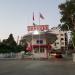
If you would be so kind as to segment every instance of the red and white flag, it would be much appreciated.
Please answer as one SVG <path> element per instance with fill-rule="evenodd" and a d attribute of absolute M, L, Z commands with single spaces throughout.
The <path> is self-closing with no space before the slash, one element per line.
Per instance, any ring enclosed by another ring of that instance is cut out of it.
<path fill-rule="evenodd" d="M 32 47 L 31 43 L 27 42 L 28 45 L 26 49 L 28 51 L 32 51 Z"/>

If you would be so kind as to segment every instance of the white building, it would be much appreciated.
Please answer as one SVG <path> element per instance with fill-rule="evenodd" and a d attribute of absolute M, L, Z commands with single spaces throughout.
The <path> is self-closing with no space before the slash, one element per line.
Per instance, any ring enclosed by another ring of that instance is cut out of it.
<path fill-rule="evenodd" d="M 52 48 L 56 50 L 61 50 L 59 49 L 64 50 L 67 48 L 68 39 L 67 38 L 67 32 L 65 31 L 61 31 L 58 27 L 54 27 L 49 30 L 52 34 L 53 33 L 56 34 L 57 38 L 57 40 L 52 44 Z"/>

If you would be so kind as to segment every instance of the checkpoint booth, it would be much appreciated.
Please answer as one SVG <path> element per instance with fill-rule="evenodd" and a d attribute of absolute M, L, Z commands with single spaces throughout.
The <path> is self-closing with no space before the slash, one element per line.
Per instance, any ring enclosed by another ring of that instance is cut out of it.
<path fill-rule="evenodd" d="M 51 46 L 52 43 L 55 42 L 55 41 L 57 38 L 55 34 L 49 32 L 48 29 L 49 29 L 48 25 L 38 25 L 36 26 L 28 26 L 28 35 L 27 33 L 24 37 L 26 40 L 28 44 L 27 50 L 31 52 L 33 54 L 33 58 L 48 58 L 49 52 L 50 52 L 52 47 Z"/>

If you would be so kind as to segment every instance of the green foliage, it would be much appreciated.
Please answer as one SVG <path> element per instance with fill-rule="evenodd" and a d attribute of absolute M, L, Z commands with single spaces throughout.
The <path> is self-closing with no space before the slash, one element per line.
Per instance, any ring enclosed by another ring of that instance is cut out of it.
<path fill-rule="evenodd" d="M 60 20 L 62 24 L 61 29 L 64 29 L 74 31 L 75 29 L 74 30 L 75 26 L 75 23 L 74 25 L 75 21 L 75 4 L 73 0 L 69 1 L 67 1 L 67 2 L 59 5 L 60 13 L 62 15 Z"/>
<path fill-rule="evenodd" d="M 20 46 L 22 46 L 24 51 L 27 52 L 26 48 L 27 48 L 28 45 L 26 40 L 24 36 L 23 38 L 21 38 L 20 42 Z"/>
<path fill-rule="evenodd" d="M 75 46 L 75 32 L 72 32 L 72 38 L 74 46 Z"/>
<path fill-rule="evenodd" d="M 59 5 L 60 13 L 62 15 L 60 20 L 61 24 L 61 30 L 68 30 L 72 31 L 72 44 L 74 49 L 75 47 L 75 0 L 66 0 L 66 2 L 62 4 Z M 72 46 L 71 45 L 71 47 L 72 47 Z"/>
<path fill-rule="evenodd" d="M 17 45 L 16 41 L 14 39 L 13 35 L 11 33 L 8 38 L 9 39 L 5 39 L 1 42 L 0 43 L 0 53 L 9 53 L 14 52 L 15 53 L 19 52 L 23 50 L 23 47 L 19 45 Z"/>
<path fill-rule="evenodd" d="M 16 53 L 19 52 L 24 51 L 22 46 L 21 45 L 17 45 L 16 49 Z"/>
<path fill-rule="evenodd" d="M 14 46 L 13 47 L 17 46 L 17 43 L 16 43 L 12 34 L 11 33 L 5 43 L 10 46 Z"/>
<path fill-rule="evenodd" d="M 69 51 L 70 50 L 73 50 L 74 49 L 72 41 L 72 39 L 70 39 L 68 46 Z"/>

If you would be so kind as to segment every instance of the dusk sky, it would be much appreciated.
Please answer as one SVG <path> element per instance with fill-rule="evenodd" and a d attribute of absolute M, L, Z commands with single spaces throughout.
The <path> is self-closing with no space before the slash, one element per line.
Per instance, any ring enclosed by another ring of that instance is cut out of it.
<path fill-rule="evenodd" d="M 35 19 L 35 23 L 38 24 L 39 22 L 39 12 L 43 14 L 41 15 L 43 15 L 45 19 L 40 22 L 41 24 L 45 24 L 49 25 L 50 28 L 58 25 L 59 23 L 60 25 L 60 16 L 61 16 L 59 12 L 58 5 L 62 3 L 63 2 L 65 1 L 63 0 L 0 0 L 0 39 L 7 39 L 10 33 L 12 33 L 16 39 L 18 35 L 19 37 L 20 35 L 20 37 L 27 33 L 27 27 L 28 25 L 32 25 L 33 21 L 32 19 L 33 13 L 34 11 Z"/>

